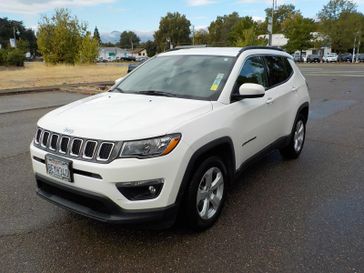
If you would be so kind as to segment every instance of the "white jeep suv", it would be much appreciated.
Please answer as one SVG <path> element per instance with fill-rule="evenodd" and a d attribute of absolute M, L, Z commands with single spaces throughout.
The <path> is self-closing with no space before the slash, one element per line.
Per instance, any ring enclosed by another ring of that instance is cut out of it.
<path fill-rule="evenodd" d="M 263 47 L 247 47 L 243 48 L 190 48 L 168 51 L 148 60 L 114 85 L 109 91 L 77 101 L 48 113 L 39 120 L 35 136 L 30 148 L 33 167 L 37 183 L 37 193 L 48 201 L 78 213 L 101 221 L 119 223 L 173 223 L 178 213 L 189 225 L 198 230 L 206 229 L 214 223 L 220 214 L 226 194 L 226 185 L 232 181 L 235 174 L 250 162 L 269 150 L 278 148 L 284 158 L 298 158 L 304 145 L 306 125 L 309 109 L 309 96 L 306 82 L 290 55 L 275 48 Z"/>

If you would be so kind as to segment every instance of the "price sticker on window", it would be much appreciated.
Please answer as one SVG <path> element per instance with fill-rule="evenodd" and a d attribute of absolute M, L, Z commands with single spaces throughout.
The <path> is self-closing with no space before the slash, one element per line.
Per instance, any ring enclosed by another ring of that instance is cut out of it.
<path fill-rule="evenodd" d="M 210 91 L 216 91 L 218 88 L 224 76 L 224 74 L 223 73 L 219 73 L 219 75 L 218 73 L 213 83 L 210 88 Z"/>

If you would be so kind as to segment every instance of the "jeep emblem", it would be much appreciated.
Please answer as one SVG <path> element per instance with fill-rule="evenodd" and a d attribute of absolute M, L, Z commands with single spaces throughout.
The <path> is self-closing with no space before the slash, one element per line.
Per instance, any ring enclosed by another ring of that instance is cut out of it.
<path fill-rule="evenodd" d="M 69 134 L 73 134 L 74 130 L 69 128 L 66 128 L 62 131 L 65 133 Z"/>

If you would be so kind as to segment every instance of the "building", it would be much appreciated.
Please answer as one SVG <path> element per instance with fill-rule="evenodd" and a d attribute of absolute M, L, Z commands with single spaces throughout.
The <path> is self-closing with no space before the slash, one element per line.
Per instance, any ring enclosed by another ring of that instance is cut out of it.
<path fill-rule="evenodd" d="M 132 56 L 137 57 L 145 57 L 149 56 L 147 54 L 147 50 L 143 48 L 135 48 L 132 52 Z"/>
<path fill-rule="evenodd" d="M 101 60 L 114 60 L 129 56 L 130 54 L 126 49 L 122 49 L 118 47 L 100 47 L 99 51 L 99 55 L 98 59 Z"/>
<path fill-rule="evenodd" d="M 272 34 L 272 46 L 279 47 L 283 47 L 288 44 L 288 39 L 286 38 L 284 34 Z M 266 39 L 268 42 L 269 38 L 269 35 L 267 34 L 263 35 L 259 35 L 258 38 L 261 39 Z"/>

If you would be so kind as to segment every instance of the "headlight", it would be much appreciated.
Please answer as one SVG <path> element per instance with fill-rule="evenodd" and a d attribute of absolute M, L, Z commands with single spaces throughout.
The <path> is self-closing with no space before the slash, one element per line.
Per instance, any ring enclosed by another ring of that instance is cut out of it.
<path fill-rule="evenodd" d="M 160 137 L 148 139 L 134 141 L 130 141 L 124 142 L 120 153 L 120 157 L 131 157 L 144 158 L 161 156 L 165 155 L 169 153 L 176 147 L 179 142 L 181 138 L 181 134 L 171 134 L 173 135 L 168 135 Z"/>

